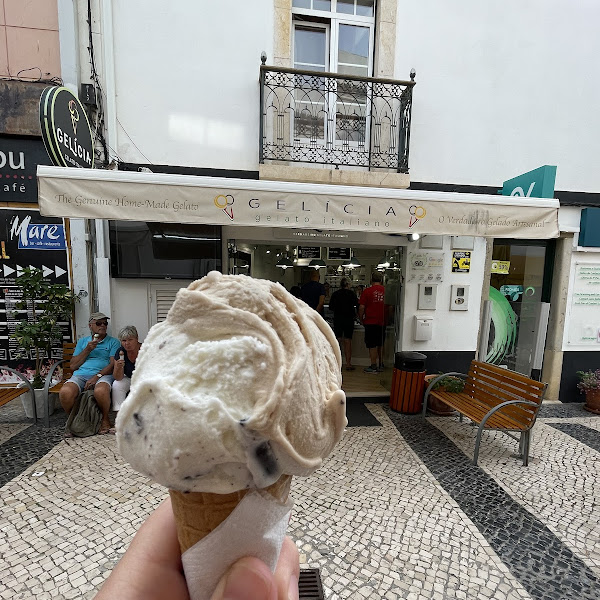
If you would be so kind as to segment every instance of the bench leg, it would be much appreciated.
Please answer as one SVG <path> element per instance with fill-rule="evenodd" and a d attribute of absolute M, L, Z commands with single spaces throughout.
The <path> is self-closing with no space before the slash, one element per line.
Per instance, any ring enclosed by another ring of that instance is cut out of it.
<path fill-rule="evenodd" d="M 530 440 L 530 436 L 531 430 L 528 430 L 521 433 L 520 442 L 521 450 L 523 461 L 523 466 L 528 466 L 529 458 Z"/>
<path fill-rule="evenodd" d="M 479 426 L 477 434 L 474 453 L 473 464 L 477 466 L 480 445 L 483 429 L 481 426 Z"/>

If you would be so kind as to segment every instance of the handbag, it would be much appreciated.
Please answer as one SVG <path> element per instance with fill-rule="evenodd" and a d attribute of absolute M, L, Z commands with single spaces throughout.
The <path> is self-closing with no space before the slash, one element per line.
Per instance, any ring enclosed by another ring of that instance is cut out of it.
<path fill-rule="evenodd" d="M 100 428 L 102 414 L 95 399 L 93 390 L 88 390 L 79 395 L 69 415 L 65 428 L 66 433 L 69 433 L 76 437 L 88 437 L 97 434 Z"/>

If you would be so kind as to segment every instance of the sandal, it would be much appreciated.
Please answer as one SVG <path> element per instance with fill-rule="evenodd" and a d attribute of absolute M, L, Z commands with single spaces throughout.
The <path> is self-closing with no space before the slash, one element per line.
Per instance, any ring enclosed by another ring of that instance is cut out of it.
<path fill-rule="evenodd" d="M 109 427 L 104 426 L 100 428 L 98 432 L 98 435 L 106 435 L 110 433 L 111 428 Z"/>

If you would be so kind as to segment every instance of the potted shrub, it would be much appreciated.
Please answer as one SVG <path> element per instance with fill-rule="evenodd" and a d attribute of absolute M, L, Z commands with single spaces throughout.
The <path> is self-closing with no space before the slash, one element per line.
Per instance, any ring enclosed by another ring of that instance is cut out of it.
<path fill-rule="evenodd" d="M 464 389 L 465 381 L 459 377 L 449 375 L 441 379 L 433 385 L 432 391 L 446 391 L 452 393 L 461 393 Z M 427 404 L 427 410 L 436 415 L 441 416 L 446 416 L 455 414 L 455 410 L 436 398 L 430 395 Z M 426 386 L 430 384 L 428 383 L 443 373 L 439 373 L 425 376 Z"/>
<path fill-rule="evenodd" d="M 62 330 L 58 322 L 69 321 L 72 317 L 74 302 L 80 299 L 65 284 L 52 284 L 45 280 L 40 269 L 27 267 L 15 280 L 22 293 L 22 299 L 16 303 L 15 317 L 26 310 L 28 315 L 16 325 L 15 330 L 11 337 L 15 339 L 19 346 L 35 357 L 35 366 L 32 384 L 36 394 L 36 404 L 40 413 L 44 383 L 42 372 L 44 359 L 50 356 L 50 350 L 52 343 L 58 341 L 62 342 Z M 27 416 L 32 416 L 29 394 L 21 396 Z"/>
<path fill-rule="evenodd" d="M 580 380 L 577 386 L 579 390 L 585 394 L 585 401 L 584 408 L 589 411 L 596 414 L 600 414 L 600 369 L 595 370 L 583 371 L 578 371 L 577 374 Z"/>

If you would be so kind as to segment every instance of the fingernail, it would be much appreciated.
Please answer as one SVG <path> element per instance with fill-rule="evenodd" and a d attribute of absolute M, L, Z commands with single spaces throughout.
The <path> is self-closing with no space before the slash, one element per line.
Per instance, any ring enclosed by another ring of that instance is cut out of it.
<path fill-rule="evenodd" d="M 263 600 L 268 597 L 271 590 L 271 582 L 266 579 L 264 575 L 244 565 L 235 565 L 227 578 L 224 591 L 223 600 Z"/>
<path fill-rule="evenodd" d="M 299 600 L 299 581 L 297 576 L 294 574 L 290 576 L 290 581 L 288 591 L 288 600 Z"/>

